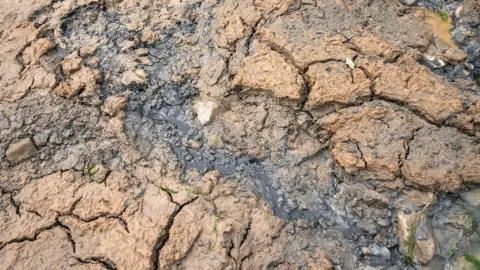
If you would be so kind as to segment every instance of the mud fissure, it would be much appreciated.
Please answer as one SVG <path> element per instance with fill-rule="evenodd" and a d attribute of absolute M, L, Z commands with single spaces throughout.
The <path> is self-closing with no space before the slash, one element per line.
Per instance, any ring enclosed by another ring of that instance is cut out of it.
<path fill-rule="evenodd" d="M 105 269 L 112 270 L 117 270 L 117 267 L 114 262 L 106 258 L 100 257 L 89 257 L 84 259 L 80 258 L 76 258 L 80 263 L 85 264 L 90 264 L 95 263 L 93 264 L 98 264 L 102 265 Z"/>
<path fill-rule="evenodd" d="M 35 231 L 31 237 L 27 236 L 10 240 L 10 241 L 4 243 L 0 243 L 0 251 L 6 247 L 7 245 L 15 243 L 20 243 L 28 241 L 31 242 L 36 241 L 39 235 L 44 232 L 55 228 L 60 226 L 60 221 L 59 223 L 58 218 L 55 222 L 50 225 L 39 229 Z"/>
<path fill-rule="evenodd" d="M 36 241 L 43 232 L 60 227 L 64 242 L 73 249 L 76 261 L 109 269 L 131 268 L 132 261 L 143 259 L 141 268 L 162 269 L 173 260 L 178 267 L 187 268 L 198 261 L 200 268 L 209 268 L 213 252 L 224 268 L 320 267 L 346 269 L 404 267 L 397 229 L 399 208 L 413 214 L 419 210 L 417 204 L 438 196 L 427 189 L 446 188 L 437 183 L 420 183 L 422 190 L 405 179 L 413 163 L 420 162 L 418 172 L 438 166 L 439 175 L 445 164 L 448 175 L 472 183 L 477 176 L 470 168 L 478 165 L 472 160 L 448 163 L 450 155 L 476 157 L 478 141 L 473 131 L 460 129 L 463 123 L 475 127 L 475 102 L 468 100 L 453 119 L 437 120 L 423 107 L 407 99 L 386 97 L 375 92 L 380 75 L 374 75 L 383 64 L 408 68 L 402 53 L 389 58 L 389 50 L 425 52 L 423 23 L 408 9 L 387 2 L 327 1 L 318 7 L 319 3 L 296 1 L 287 7 L 285 1 L 182 2 L 134 3 L 113 1 L 95 1 L 85 5 L 61 0 L 51 0 L 26 16 L 38 34 L 14 44 L 17 35 L 23 38 L 23 26 L 2 31 L 4 48 L 20 48 L 20 54 L 12 56 L 12 73 L 19 72 L 15 78 L 20 82 L 30 78 L 31 84 L 16 102 L 0 102 L 0 134 L 8 140 L 0 144 L 0 189 L 16 193 L 2 193 L 1 207 L 5 206 L 6 234 L 16 235 L 0 244 L 0 251 L 10 252 L 11 244 Z M 262 61 L 276 60 L 293 73 L 294 102 L 277 99 L 271 88 L 284 76 L 267 67 L 261 80 L 274 78 L 270 85 L 241 89 L 229 89 L 248 56 L 253 63 L 257 47 L 269 53 Z M 236 222 L 223 237 L 231 237 L 208 251 L 200 244 L 220 240 L 220 234 L 209 235 L 204 229 L 185 243 L 179 243 L 173 232 L 191 224 L 181 224 L 190 208 L 200 211 L 195 202 L 190 188 L 202 188 L 202 198 L 219 200 L 212 213 L 200 213 L 206 221 L 214 215 L 222 215 L 218 231 L 228 229 L 232 220 Z M 361 89 L 359 98 L 328 101 L 315 108 L 308 107 L 317 86 L 309 76 L 316 64 L 320 67 L 333 65 L 343 72 L 340 80 L 332 79 L 332 94 L 345 84 L 354 85 L 359 81 L 372 84 Z M 438 197 L 439 210 L 431 212 L 432 226 L 464 244 L 470 241 L 457 215 L 463 209 L 472 209 L 477 217 L 479 212 L 466 203 L 467 189 L 463 189 L 454 196 Z M 49 198 L 21 196 L 38 178 L 61 171 L 63 182 L 73 190 L 73 197 L 52 222 L 50 214 L 60 195 Z M 112 254 L 123 247 L 100 235 L 98 242 L 109 245 L 105 254 L 91 254 L 83 245 L 89 237 L 98 237 L 97 231 L 76 237 L 77 228 L 63 218 L 88 226 L 111 224 L 133 251 L 125 250 L 125 258 Z M 107 194 L 100 211 L 95 209 L 87 194 L 78 198 L 79 189 L 94 180 Z M 172 207 L 152 226 L 167 225 L 152 236 L 141 229 L 150 226 L 143 216 L 160 214 L 159 205 Z M 35 52 L 38 38 L 45 38 L 58 45 L 30 63 L 23 58 Z M 431 260 L 445 264 L 457 259 L 443 254 L 451 247 L 439 236 L 438 249 Z M 361 46 L 356 39 L 366 34 L 396 46 Z M 329 42 L 322 60 L 300 59 L 319 48 L 317 42 Z M 434 74 L 451 73 L 455 78 L 466 69 L 459 63 L 434 70 Z M 56 86 L 80 83 L 75 93 L 65 98 Z M 107 171 L 92 176 L 84 169 L 94 163 L 103 165 Z M 16 231 L 14 227 L 29 218 L 40 224 Z M 96 74 L 89 87 L 84 85 L 83 70 Z M 410 76 L 400 85 L 414 91 L 415 77 Z M 235 208 L 255 209 L 255 214 L 241 216 L 246 210 L 224 209 L 229 202 Z M 470 49 L 467 61 L 475 73 L 478 65 Z M 138 254 L 145 241 L 151 254 Z M 20 263 L 27 261 L 12 255 L 8 260 Z M 345 63 L 344 54 L 350 58 L 358 67 Z M 435 144 L 425 141 L 425 135 L 437 139 Z M 1 83 L 10 75 L 0 70 Z M 262 30 L 275 34 L 272 42 Z M 336 35 L 331 40 L 318 40 L 331 34 Z M 120 198 L 110 196 L 128 196 L 128 205 Z M 32 245 L 25 243 L 18 248 L 30 249 Z M 469 173 L 457 175 L 457 167 Z M 52 74 L 52 82 L 41 81 Z M 78 62 L 67 62 L 72 55 Z M 46 201 L 48 205 L 29 201 Z M 410 203 L 411 197 L 421 202 Z"/>
<path fill-rule="evenodd" d="M 198 197 L 179 205 L 177 203 L 177 208 L 170 216 L 167 223 L 166 227 L 162 229 L 162 231 L 157 239 L 155 244 L 153 248 L 151 260 L 152 269 L 156 270 L 161 269 L 160 254 L 163 248 L 169 240 L 170 235 L 170 231 L 174 223 L 176 216 L 181 212 L 183 208 L 196 201 L 199 198 Z"/>

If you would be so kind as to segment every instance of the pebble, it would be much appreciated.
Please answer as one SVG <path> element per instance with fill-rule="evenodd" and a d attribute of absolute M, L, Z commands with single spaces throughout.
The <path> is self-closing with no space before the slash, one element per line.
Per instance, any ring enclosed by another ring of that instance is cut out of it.
<path fill-rule="evenodd" d="M 36 145 L 39 146 L 45 146 L 47 144 L 50 135 L 48 131 L 44 131 L 44 132 L 39 133 L 34 136 L 33 139 Z"/>
<path fill-rule="evenodd" d="M 52 134 L 49 139 L 49 143 L 58 145 L 62 144 L 62 138 L 55 133 L 52 133 Z"/>
<path fill-rule="evenodd" d="M 187 141 L 185 142 L 187 143 L 185 143 L 187 147 L 195 149 L 200 149 L 202 147 L 202 143 L 201 141 L 189 140 Z"/>
<path fill-rule="evenodd" d="M 408 5 L 412 5 L 416 4 L 418 0 L 400 0 L 403 4 Z"/>
<path fill-rule="evenodd" d="M 367 256 L 371 256 L 372 255 L 372 251 L 367 247 L 362 247 L 361 250 L 362 254 Z"/>
<path fill-rule="evenodd" d="M 217 103 L 216 103 L 212 101 L 196 101 L 193 106 L 196 113 L 198 119 L 202 125 L 207 125 L 211 123 L 216 115 L 220 112 L 220 108 Z"/>
<path fill-rule="evenodd" d="M 464 61 L 467 57 L 467 53 L 462 50 L 455 48 L 450 48 L 444 53 L 444 57 L 447 58 L 446 60 L 451 63 L 454 64 Z"/>
<path fill-rule="evenodd" d="M 377 256 L 386 259 L 390 259 L 391 254 L 389 250 L 384 246 L 380 246 L 376 244 L 374 244 L 370 246 L 370 249 L 373 256 Z"/>
<path fill-rule="evenodd" d="M 101 164 L 97 164 L 88 169 L 88 174 L 92 180 L 98 183 L 101 183 L 105 181 L 107 176 L 109 172 L 109 170 L 102 165 Z"/>
<path fill-rule="evenodd" d="M 423 64 L 424 64 L 431 69 L 436 69 L 444 67 L 446 64 L 443 60 L 436 58 L 435 57 L 430 55 L 424 54 L 422 57 Z"/>
<path fill-rule="evenodd" d="M 354 68 L 355 70 L 355 65 L 352 59 L 350 58 L 346 58 L 346 63 L 349 68 L 353 70 Z"/>
<path fill-rule="evenodd" d="M 377 220 L 377 224 L 379 224 L 381 226 L 386 227 L 390 225 L 390 220 L 386 219 L 383 219 L 381 218 Z"/>
<path fill-rule="evenodd" d="M 136 50 L 137 55 L 140 56 L 144 56 L 148 55 L 149 51 L 147 49 L 143 48 Z"/>
<path fill-rule="evenodd" d="M 9 162 L 13 164 L 19 163 L 32 157 L 36 155 L 37 154 L 37 150 L 35 145 L 31 138 L 26 138 L 14 143 L 10 144 L 10 145 L 6 151 L 6 157 Z"/>

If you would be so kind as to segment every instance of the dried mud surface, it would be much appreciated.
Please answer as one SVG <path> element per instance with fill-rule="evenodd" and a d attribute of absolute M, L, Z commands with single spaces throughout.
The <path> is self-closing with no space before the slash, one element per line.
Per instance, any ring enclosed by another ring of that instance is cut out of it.
<path fill-rule="evenodd" d="M 447 11 L 454 16 L 453 44 L 445 43 L 426 21 L 427 8 L 435 9 L 442 1 L 413 1 L 315 0 L 159 0 L 0 0 L 0 269 L 476 269 L 474 258 L 480 258 L 480 107 L 478 83 L 480 47 L 475 29 L 480 24 L 480 7 L 477 0 L 448 1 Z"/>

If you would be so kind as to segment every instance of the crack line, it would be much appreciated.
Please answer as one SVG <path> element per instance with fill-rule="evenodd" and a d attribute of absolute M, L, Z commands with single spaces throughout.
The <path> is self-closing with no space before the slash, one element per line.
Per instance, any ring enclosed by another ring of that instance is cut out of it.
<path fill-rule="evenodd" d="M 181 212 L 183 208 L 190 204 L 194 202 L 199 198 L 197 197 L 180 205 L 176 203 L 178 207 L 170 216 L 167 223 L 166 227 L 162 229 L 158 238 L 155 244 L 154 244 L 152 253 L 151 262 L 152 269 L 156 270 L 160 269 L 160 253 L 162 249 L 168 241 L 170 236 L 170 231 L 173 226 L 173 224 L 177 215 Z M 167 190 L 167 193 L 171 195 Z"/>

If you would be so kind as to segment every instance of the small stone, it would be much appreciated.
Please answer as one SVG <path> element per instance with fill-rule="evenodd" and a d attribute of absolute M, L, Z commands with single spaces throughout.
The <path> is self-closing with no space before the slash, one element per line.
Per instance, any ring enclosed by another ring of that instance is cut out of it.
<path fill-rule="evenodd" d="M 45 131 L 37 134 L 33 137 L 35 144 L 35 145 L 40 146 L 45 146 L 48 141 L 50 135 L 48 131 Z"/>
<path fill-rule="evenodd" d="M 444 61 L 433 56 L 426 54 L 425 53 L 422 57 L 422 63 L 429 67 L 429 68 L 434 69 L 440 68 L 445 66 L 446 64 Z"/>
<path fill-rule="evenodd" d="M 216 54 L 206 54 L 203 58 L 203 66 L 202 71 L 200 75 L 202 80 L 206 85 L 211 86 L 217 84 L 220 79 L 226 68 L 225 63 L 222 57 Z"/>
<path fill-rule="evenodd" d="M 371 256 L 372 255 L 372 251 L 367 247 L 362 247 L 361 250 L 362 254 L 367 256 Z"/>
<path fill-rule="evenodd" d="M 148 49 L 142 48 L 137 50 L 136 51 L 137 55 L 140 56 L 144 56 L 148 55 L 149 52 Z"/>
<path fill-rule="evenodd" d="M 437 251 L 437 242 L 433 235 L 433 230 L 430 221 L 423 212 L 409 214 L 405 214 L 403 211 L 399 211 L 397 218 L 397 233 L 400 243 L 400 251 L 404 254 L 408 254 L 408 250 L 412 240 L 411 234 L 415 233 L 413 238 L 414 242 L 414 260 L 423 264 L 427 264 L 435 255 Z"/>
<path fill-rule="evenodd" d="M 372 244 L 374 245 L 370 246 L 370 249 L 373 256 L 377 256 L 386 259 L 390 259 L 391 254 L 389 250 L 384 246 L 379 246 L 376 244 Z"/>
<path fill-rule="evenodd" d="M 213 149 L 216 149 L 223 148 L 225 145 L 222 139 L 219 135 L 214 134 L 209 136 L 207 142 L 209 146 Z"/>
<path fill-rule="evenodd" d="M 449 63 L 454 64 L 465 61 L 468 55 L 467 54 L 467 53 L 462 50 L 455 48 L 449 48 L 443 55 Z"/>
<path fill-rule="evenodd" d="M 171 77 L 171 81 L 174 83 L 182 83 L 183 78 L 181 77 L 183 76 L 172 75 Z"/>
<path fill-rule="evenodd" d="M 100 70 L 87 68 L 89 67 L 82 66 L 80 69 L 72 73 L 69 80 L 65 82 L 61 82 L 54 90 L 57 95 L 65 97 L 70 98 L 79 93 L 82 92 L 82 96 L 97 95 L 98 85 L 102 80 L 102 75 Z"/>
<path fill-rule="evenodd" d="M 292 222 L 289 222 L 285 227 L 285 231 L 290 234 L 294 234 L 295 232 L 295 228 Z"/>
<path fill-rule="evenodd" d="M 138 70 L 135 70 L 135 74 L 140 78 L 145 79 L 149 76 L 147 74 L 144 70 L 140 69 L 136 69 Z"/>
<path fill-rule="evenodd" d="M 200 149 L 202 147 L 202 143 L 201 141 L 189 140 L 187 141 L 185 142 L 187 143 L 185 143 L 187 147 L 195 149 Z"/>
<path fill-rule="evenodd" d="M 350 58 L 346 58 L 346 63 L 349 68 L 353 70 L 354 68 L 355 70 L 355 65 L 352 59 Z"/>
<path fill-rule="evenodd" d="M 377 224 L 383 227 L 388 227 L 390 224 L 390 220 L 388 219 L 381 218 L 377 220 Z"/>
<path fill-rule="evenodd" d="M 70 182 L 71 183 L 75 181 L 75 175 L 70 171 L 66 171 L 68 172 L 63 172 L 61 176 L 62 181 Z"/>
<path fill-rule="evenodd" d="M 35 145 L 31 138 L 26 138 L 14 143 L 10 144 L 6 152 L 6 157 L 9 162 L 13 164 L 15 164 L 19 163 L 36 155 L 37 154 L 37 150 Z"/>
<path fill-rule="evenodd" d="M 400 0 L 403 4 L 408 5 L 412 5 L 416 4 L 418 0 Z"/>
<path fill-rule="evenodd" d="M 55 133 L 53 133 L 49 138 L 49 143 L 53 144 L 58 145 L 62 144 L 62 138 Z"/>
<path fill-rule="evenodd" d="M 476 32 L 466 28 L 462 26 L 460 26 L 459 29 L 460 33 L 466 36 L 471 37 L 475 37 L 477 35 Z"/>
<path fill-rule="evenodd" d="M 108 175 L 110 171 L 100 164 L 95 164 L 87 169 L 87 173 L 92 180 L 98 183 L 100 183 L 104 182 Z"/>
<path fill-rule="evenodd" d="M 116 116 L 116 115 L 126 107 L 126 102 L 130 93 L 128 91 L 120 95 L 108 97 L 101 109 L 102 109 L 103 112 L 112 117 Z"/>
<path fill-rule="evenodd" d="M 129 70 L 124 73 L 121 80 L 121 83 L 125 85 L 138 84 L 143 84 L 145 83 L 145 79 L 137 75 L 137 72 L 134 72 Z M 142 75 L 140 72 L 138 73 Z"/>
<path fill-rule="evenodd" d="M 220 111 L 220 108 L 218 104 L 212 101 L 196 101 L 193 107 L 197 114 L 197 116 L 202 125 L 207 125 L 211 123 L 216 115 L 218 115 Z"/>
<path fill-rule="evenodd" d="M 67 129 L 69 130 L 65 130 L 62 135 L 63 138 L 70 138 L 73 134 L 73 130 L 71 129 Z"/>

